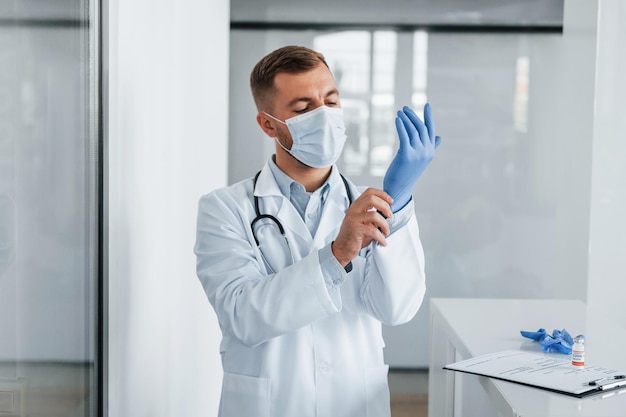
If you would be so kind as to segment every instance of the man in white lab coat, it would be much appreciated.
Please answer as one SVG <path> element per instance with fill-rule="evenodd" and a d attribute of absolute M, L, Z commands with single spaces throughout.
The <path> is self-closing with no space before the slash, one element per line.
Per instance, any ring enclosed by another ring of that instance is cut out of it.
<path fill-rule="evenodd" d="M 335 164 L 346 138 L 339 92 L 322 54 L 304 47 L 288 46 L 270 53 L 257 64 L 251 73 L 251 88 L 258 111 L 256 119 L 262 130 L 276 142 L 276 152 L 255 177 L 204 195 L 199 204 L 196 246 L 197 274 L 216 313 L 222 332 L 221 352 L 224 374 L 220 410 L 221 417 L 341 417 L 390 416 L 390 405 L 387 378 L 388 366 L 384 364 L 381 324 L 396 325 L 410 321 L 421 305 L 425 290 L 424 259 L 411 193 L 415 182 L 432 159 L 440 138 L 435 136 L 430 106 L 426 105 L 423 123 L 407 106 L 397 113 L 396 126 L 401 145 L 385 176 L 383 190 L 358 188 L 340 174 Z"/>

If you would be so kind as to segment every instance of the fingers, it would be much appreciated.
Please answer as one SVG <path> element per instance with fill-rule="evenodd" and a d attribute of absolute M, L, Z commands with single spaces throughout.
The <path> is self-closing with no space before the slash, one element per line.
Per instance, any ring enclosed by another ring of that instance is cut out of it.
<path fill-rule="evenodd" d="M 389 225 L 385 218 L 379 212 L 372 209 L 365 214 L 361 216 L 362 223 L 368 225 L 373 228 L 372 232 L 375 230 L 381 233 L 382 237 L 389 235 L 390 231 Z"/>
<path fill-rule="evenodd" d="M 385 236 L 390 233 L 389 225 L 386 219 L 392 216 L 391 205 L 393 200 L 387 193 L 382 190 L 372 188 L 368 188 L 350 207 L 346 215 L 361 225 L 365 226 L 363 231 L 370 241 L 373 239 L 386 246 Z"/>
<path fill-rule="evenodd" d="M 419 139 L 424 146 L 428 144 L 432 145 L 432 142 L 429 136 L 429 133 L 425 125 L 419 117 L 415 114 L 413 110 L 406 106 L 403 107 L 403 112 L 407 117 L 410 122 L 419 135 Z M 410 138 L 414 140 L 412 140 L 412 145 L 415 145 L 415 138 L 410 135 Z"/>
<path fill-rule="evenodd" d="M 405 123 L 401 120 L 399 116 L 395 118 L 396 129 L 398 134 L 399 140 L 399 145 L 400 151 L 410 146 L 409 136 L 404 124 Z"/>
<path fill-rule="evenodd" d="M 371 241 L 366 244 L 363 247 L 367 246 L 372 240 L 376 241 L 379 244 L 384 247 L 387 246 L 386 237 L 388 234 L 389 236 L 389 230 L 382 230 L 378 228 L 370 227 L 370 231 Z M 381 216 L 377 214 L 379 217 Z"/>
<path fill-rule="evenodd" d="M 418 142 L 415 142 L 420 135 L 414 123 L 412 122 L 404 111 L 398 111 L 396 120 L 400 120 L 408 136 L 410 146 L 414 148 L 417 144 L 424 143 L 420 138 Z"/>
<path fill-rule="evenodd" d="M 362 213 L 365 212 L 378 212 L 379 216 L 382 214 L 386 219 L 392 216 L 392 212 L 390 206 L 393 202 L 393 198 L 383 190 L 372 188 L 368 188 L 353 202 L 349 209 L 353 209 L 353 211 Z"/>
<path fill-rule="evenodd" d="M 381 216 L 381 214 L 375 211 L 370 211 L 363 213 L 355 213 L 348 217 L 349 226 L 352 230 L 353 235 L 359 237 L 354 240 L 362 242 L 361 243 L 358 248 L 358 250 L 368 245 L 373 239 L 382 245 L 386 246 L 386 236 L 390 234 L 390 230 L 389 225 L 385 218 Z"/>
<path fill-rule="evenodd" d="M 369 188 L 362 194 L 349 206 L 339 232 L 334 242 L 333 253 L 338 260 L 345 262 L 355 258 L 360 250 L 375 240 L 382 246 L 388 245 L 385 236 L 390 234 L 390 227 L 385 217 L 392 217 L 390 204 L 394 201 L 385 191 L 372 188 Z"/>
<path fill-rule="evenodd" d="M 440 137 L 435 135 L 435 127 L 432 112 L 432 106 L 427 102 L 424 108 L 424 122 L 418 117 L 412 109 L 405 105 L 402 110 L 398 112 L 398 116 L 396 119 L 396 126 L 397 130 L 407 134 L 409 142 L 412 146 L 415 146 L 415 135 L 417 134 L 421 142 L 425 147 L 428 142 L 436 148 L 438 147 L 441 141 Z M 401 146 L 404 145 L 401 138 Z"/>
<path fill-rule="evenodd" d="M 347 214 L 343 222 L 338 235 L 333 243 L 332 250 L 333 254 L 340 263 L 345 266 L 349 262 L 358 256 L 359 251 L 374 241 L 378 242 L 382 246 L 386 246 L 385 233 L 389 234 L 388 226 L 380 222 L 387 223 L 380 214 L 373 212 L 364 213 Z"/>
<path fill-rule="evenodd" d="M 439 145 L 436 141 L 437 138 L 435 134 L 435 128 L 433 119 L 432 114 L 432 108 L 430 103 L 426 103 L 424 110 L 424 120 L 431 142 L 434 140 L 435 147 Z"/>

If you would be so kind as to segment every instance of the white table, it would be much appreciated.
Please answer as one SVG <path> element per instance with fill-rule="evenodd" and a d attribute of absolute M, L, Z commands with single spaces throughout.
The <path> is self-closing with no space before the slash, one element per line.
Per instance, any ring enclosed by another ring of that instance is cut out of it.
<path fill-rule="evenodd" d="M 430 307 L 429 417 L 476 416 L 476 406 L 480 407 L 480 416 L 492 414 L 507 417 L 572 417 L 576 416 L 595 417 L 626 417 L 626 389 L 604 395 L 596 395 L 581 399 L 512 383 L 484 377 L 443 370 L 445 364 L 496 351 L 516 349 L 541 351 L 537 342 L 521 337 L 519 330 L 535 331 L 544 327 L 549 334 L 555 329 L 567 329 L 573 336 L 583 333 L 586 337 L 586 363 L 613 367 L 626 371 L 626 329 L 617 326 L 610 321 L 587 312 L 584 302 L 573 300 L 468 299 L 432 298 Z M 484 400 L 481 406 L 481 396 Z"/>

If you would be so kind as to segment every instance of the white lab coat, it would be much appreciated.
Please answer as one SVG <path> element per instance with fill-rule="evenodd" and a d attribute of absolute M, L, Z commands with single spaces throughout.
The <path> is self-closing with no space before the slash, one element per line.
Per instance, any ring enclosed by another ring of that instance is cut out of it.
<path fill-rule="evenodd" d="M 353 262 L 353 269 L 340 289 L 329 294 L 321 271 L 318 251 L 337 237 L 348 203 L 345 188 L 335 166 L 329 179 L 331 187 L 316 236 L 312 237 L 301 217 L 288 199 L 281 193 L 267 164 L 259 176 L 255 192 L 260 201 L 260 213 L 276 215 L 284 227 L 296 263 L 270 275 L 253 238 L 250 224 L 256 216 L 252 198 L 253 180 L 249 179 L 202 196 L 199 205 L 196 247 L 198 276 L 217 315 L 223 335 L 221 351 L 224 374 L 219 416 L 224 417 L 386 417 L 390 415 L 390 403 L 387 379 L 388 366 L 384 364 L 381 324 L 397 325 L 408 321 L 417 313 L 425 292 L 424 257 L 415 215 L 411 214 L 409 222 L 387 238 L 388 247 L 371 244 Z M 349 183 L 355 199 L 359 193 L 355 186 Z"/>

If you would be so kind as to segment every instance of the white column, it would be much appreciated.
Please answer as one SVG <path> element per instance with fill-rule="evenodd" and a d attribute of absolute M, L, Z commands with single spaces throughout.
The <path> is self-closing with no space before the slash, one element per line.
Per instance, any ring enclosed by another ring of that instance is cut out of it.
<path fill-rule="evenodd" d="M 227 158 L 229 35 L 229 1 L 184 0 L 171 2 L 109 0 L 105 3 L 109 32 L 104 34 L 108 47 L 108 174 L 109 361 L 108 408 L 110 417 L 217 416 L 222 373 L 219 352 L 220 332 L 213 312 L 195 275 L 194 245 L 197 202 L 202 194 L 226 184 Z"/>
<path fill-rule="evenodd" d="M 622 0 L 598 0 L 599 9 L 598 18 L 594 116 L 593 137 L 592 178 L 589 255 L 588 298 L 587 302 L 590 312 L 609 318 L 626 328 L 626 309 L 624 309 L 624 294 L 626 294 L 626 52 L 626 3 Z"/>

